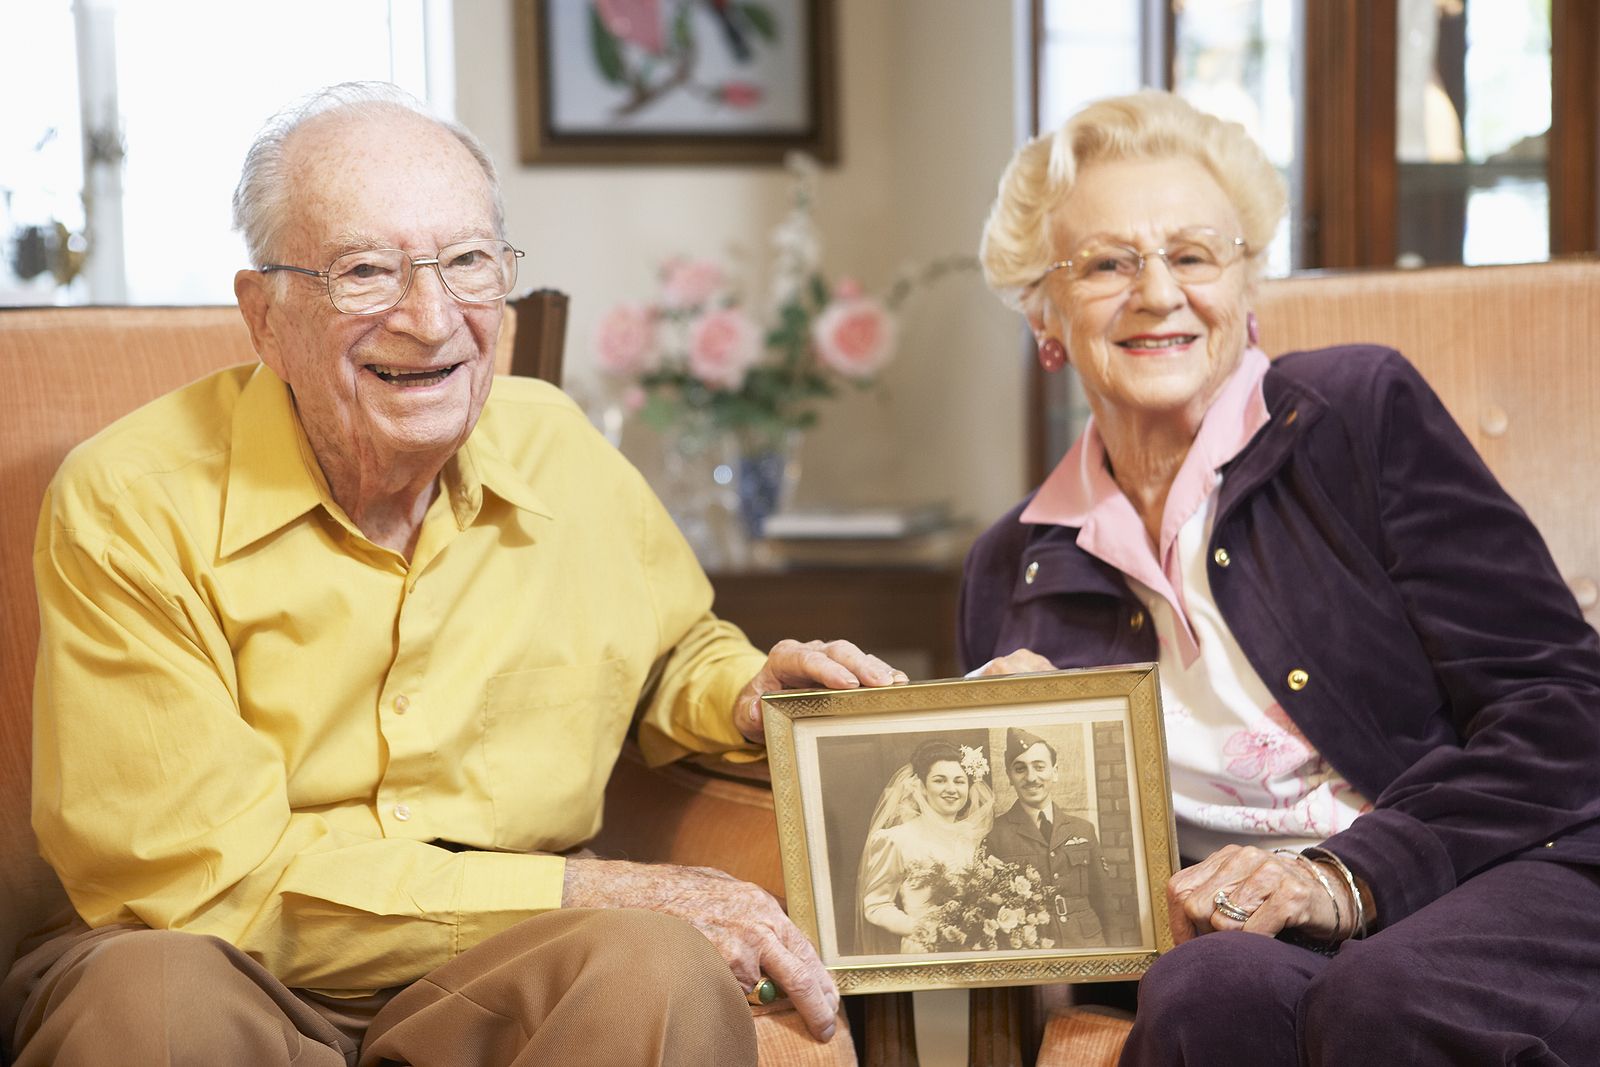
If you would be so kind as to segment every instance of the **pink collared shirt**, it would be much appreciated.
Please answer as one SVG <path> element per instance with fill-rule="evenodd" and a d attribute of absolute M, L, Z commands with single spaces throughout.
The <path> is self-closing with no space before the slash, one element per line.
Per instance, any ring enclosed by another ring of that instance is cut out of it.
<path fill-rule="evenodd" d="M 1198 642 L 1184 602 L 1182 569 L 1177 550 L 1177 533 L 1218 486 L 1220 468 L 1237 455 L 1269 420 L 1262 384 L 1270 364 L 1262 350 L 1248 348 L 1205 415 L 1193 443 L 1168 492 L 1161 523 L 1159 544 L 1152 547 L 1133 504 L 1116 484 L 1107 466 L 1105 448 L 1092 416 L 1076 443 L 1047 478 L 1020 517 L 1020 522 L 1078 527 L 1077 546 L 1152 590 L 1172 606 L 1179 655 L 1186 666 L 1199 655 Z"/>

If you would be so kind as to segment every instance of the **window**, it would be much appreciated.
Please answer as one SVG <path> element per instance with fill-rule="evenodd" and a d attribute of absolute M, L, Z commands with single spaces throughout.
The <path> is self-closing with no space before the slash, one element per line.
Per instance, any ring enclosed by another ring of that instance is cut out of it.
<path fill-rule="evenodd" d="M 0 240 L 6 251 L 0 269 L 0 303 L 230 303 L 232 274 L 246 263 L 241 239 L 231 231 L 231 194 L 249 143 L 267 116 L 297 97 L 329 83 L 362 79 L 392 80 L 447 115 L 454 108 L 449 5 L 441 0 L 368 0 L 358 3 L 280 0 L 265 19 L 258 10 L 206 0 L 171 0 L 159 5 L 111 0 L 35 0 L 7 16 L 17 59 L 25 64 L 31 90 L 7 105 L 0 145 Z M 60 285 L 48 266 L 65 275 L 81 252 L 82 268 L 69 284 Z"/>

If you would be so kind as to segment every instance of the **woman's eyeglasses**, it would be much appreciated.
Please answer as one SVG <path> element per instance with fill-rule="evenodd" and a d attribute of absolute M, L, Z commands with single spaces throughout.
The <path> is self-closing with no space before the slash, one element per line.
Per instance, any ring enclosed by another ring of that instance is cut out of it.
<path fill-rule="evenodd" d="M 1215 280 L 1231 265 L 1248 252 L 1244 237 L 1227 238 L 1210 229 L 1191 229 L 1175 234 L 1166 241 L 1164 247 L 1142 252 L 1127 245 L 1105 242 L 1092 243 L 1069 259 L 1051 263 L 1032 285 L 1040 284 L 1053 273 L 1061 270 L 1077 291 L 1089 296 L 1113 295 L 1128 289 L 1140 275 L 1151 257 L 1159 257 L 1165 264 L 1174 281 L 1181 285 L 1203 284 Z"/>

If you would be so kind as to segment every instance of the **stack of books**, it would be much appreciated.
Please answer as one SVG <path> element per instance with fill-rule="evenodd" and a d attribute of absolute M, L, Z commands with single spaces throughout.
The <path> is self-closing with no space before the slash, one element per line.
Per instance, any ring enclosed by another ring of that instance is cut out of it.
<path fill-rule="evenodd" d="M 971 542 L 971 532 L 966 524 L 956 521 L 945 504 L 854 508 L 832 508 L 779 512 L 768 517 L 764 526 L 765 548 L 776 561 L 805 566 L 923 566 L 959 562 Z"/>

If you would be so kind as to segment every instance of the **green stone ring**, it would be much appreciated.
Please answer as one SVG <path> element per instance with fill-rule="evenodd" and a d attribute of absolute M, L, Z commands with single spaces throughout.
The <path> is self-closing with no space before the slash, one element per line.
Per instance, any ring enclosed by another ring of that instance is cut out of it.
<path fill-rule="evenodd" d="M 781 994 L 778 986 L 769 978 L 762 976 L 747 994 L 746 999 L 751 1005 L 760 1006 L 769 1004 L 778 999 Z"/>

